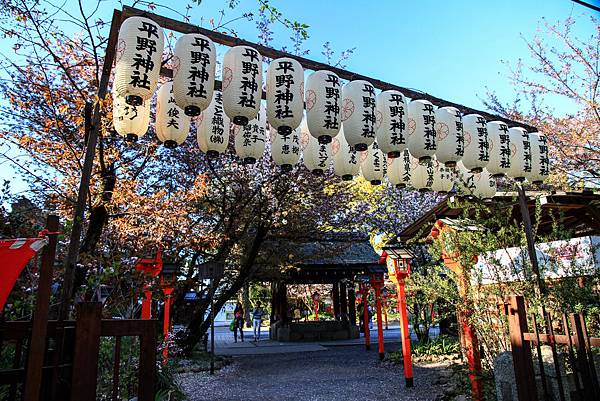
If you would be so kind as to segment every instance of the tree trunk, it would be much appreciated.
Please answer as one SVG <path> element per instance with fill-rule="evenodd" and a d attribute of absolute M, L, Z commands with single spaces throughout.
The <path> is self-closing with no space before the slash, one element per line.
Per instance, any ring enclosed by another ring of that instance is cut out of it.
<path fill-rule="evenodd" d="M 252 242 L 252 244 L 236 278 L 229 287 L 221 288 L 221 293 L 214 305 L 215 311 L 220 310 L 227 301 L 236 295 L 241 288 L 252 278 L 253 272 L 253 266 L 261 246 L 268 231 L 266 227 L 258 227 L 257 232 Z M 202 303 L 196 311 L 185 332 L 184 337 L 180 338 L 178 341 L 184 353 L 189 355 L 210 327 L 210 320 L 204 318 L 209 307 L 209 301 Z M 208 295 L 214 297 L 214 293 Z M 216 294 L 217 288 L 214 289 Z"/>
<path fill-rule="evenodd" d="M 92 256 L 95 254 L 98 242 L 108 221 L 108 213 L 107 204 L 111 201 L 113 192 L 116 184 L 116 175 L 114 170 L 114 166 L 110 166 L 107 172 L 102 175 L 101 182 L 102 191 L 101 196 L 101 201 L 96 205 L 91 208 L 88 227 L 80 248 L 80 255 L 87 254 Z"/>

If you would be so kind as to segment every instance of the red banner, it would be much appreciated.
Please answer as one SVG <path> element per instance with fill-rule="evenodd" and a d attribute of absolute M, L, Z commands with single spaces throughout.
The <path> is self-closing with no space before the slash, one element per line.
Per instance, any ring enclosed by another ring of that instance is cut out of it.
<path fill-rule="evenodd" d="M 0 240 L 0 312 L 4 307 L 5 303 L 22 270 L 31 259 L 41 248 L 47 244 L 47 239 L 43 238 L 27 238 L 23 239 L 8 239 Z"/>

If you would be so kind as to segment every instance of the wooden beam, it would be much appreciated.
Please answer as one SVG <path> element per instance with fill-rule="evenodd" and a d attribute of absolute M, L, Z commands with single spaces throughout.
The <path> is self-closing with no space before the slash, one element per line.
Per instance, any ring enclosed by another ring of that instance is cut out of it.
<path fill-rule="evenodd" d="M 515 121 L 483 111 L 445 100 L 420 91 L 400 86 L 323 63 L 319 62 L 238 38 L 230 36 L 220 32 L 210 30 L 191 24 L 130 7 L 123 6 L 123 19 L 132 16 L 143 16 L 153 20 L 164 28 L 182 33 L 199 33 L 210 38 L 213 42 L 231 47 L 242 45 L 249 46 L 259 51 L 262 56 L 273 59 L 287 57 L 295 59 L 306 69 L 315 71 L 320 70 L 328 70 L 334 72 L 341 78 L 349 81 L 356 80 L 364 80 L 368 81 L 377 88 L 383 90 L 397 90 L 412 99 L 425 99 L 440 107 L 445 106 L 457 107 L 464 115 L 474 113 L 482 115 L 487 121 L 499 120 L 505 122 L 511 127 L 520 126 L 531 132 L 538 132 L 537 128 L 522 122 Z"/>

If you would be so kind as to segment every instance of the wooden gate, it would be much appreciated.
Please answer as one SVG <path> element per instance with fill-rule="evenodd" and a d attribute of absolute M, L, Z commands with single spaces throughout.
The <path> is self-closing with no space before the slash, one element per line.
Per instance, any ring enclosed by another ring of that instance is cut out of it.
<path fill-rule="evenodd" d="M 600 388 L 591 347 L 600 347 L 600 338 L 589 337 L 584 314 L 564 314 L 547 315 L 545 332 L 538 332 L 535 316 L 531 314 L 533 331 L 529 331 L 528 316 L 524 298 L 520 296 L 511 296 L 505 304 L 509 325 L 514 370 L 519 401 L 558 400 L 576 400 L 589 401 L 600 400 Z M 555 372 L 550 376 L 546 370 L 549 364 L 544 362 L 541 345 L 550 345 L 552 356 L 551 369 Z M 532 348 L 536 350 L 538 371 L 536 375 Z"/>

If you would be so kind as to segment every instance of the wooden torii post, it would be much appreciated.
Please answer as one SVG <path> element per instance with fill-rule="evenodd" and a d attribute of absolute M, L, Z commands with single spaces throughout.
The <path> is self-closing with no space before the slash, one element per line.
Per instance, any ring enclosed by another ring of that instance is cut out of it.
<path fill-rule="evenodd" d="M 456 233 L 457 230 L 444 223 L 442 220 L 437 220 L 431 231 L 431 237 L 440 242 L 444 264 L 457 276 L 458 291 L 460 296 L 464 302 L 464 308 L 458 314 L 458 321 L 462 331 L 462 344 L 465 350 L 468 364 L 472 395 L 474 401 L 483 401 L 483 388 L 481 359 L 479 351 L 479 345 L 475 329 L 470 322 L 470 318 L 473 312 L 469 304 L 467 296 L 470 283 L 468 275 L 465 274 L 465 269 L 459 261 L 460 254 L 455 246 L 450 246 L 446 242 L 448 235 L 443 235 Z"/>

